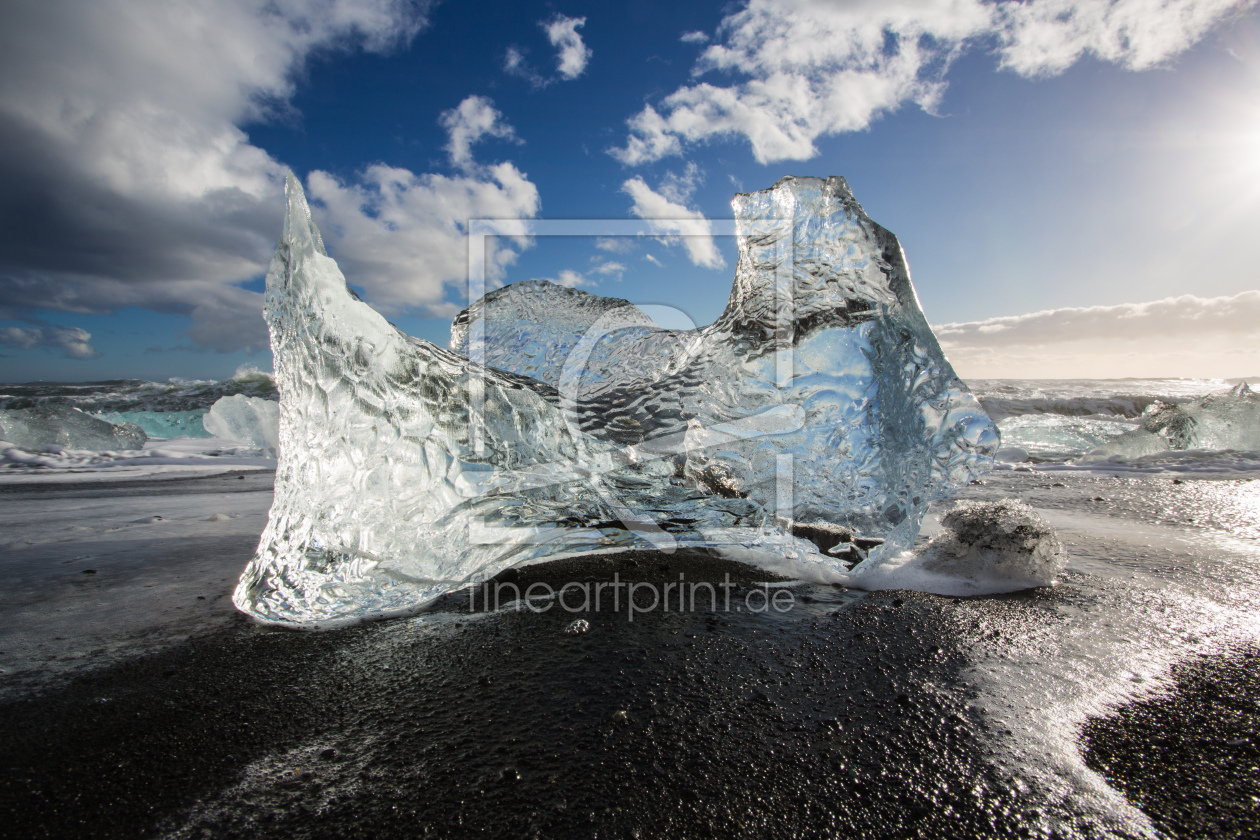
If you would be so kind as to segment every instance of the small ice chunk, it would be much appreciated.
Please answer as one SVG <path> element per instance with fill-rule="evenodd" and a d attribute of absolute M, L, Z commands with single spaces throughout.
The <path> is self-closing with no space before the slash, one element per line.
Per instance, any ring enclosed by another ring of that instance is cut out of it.
<path fill-rule="evenodd" d="M 128 422 L 111 423 L 92 416 L 74 407 L 62 405 L 42 405 L 29 408 L 0 410 L 0 439 L 26 450 L 36 452 L 51 448 L 55 451 L 64 449 L 98 451 L 139 450 L 144 446 L 146 435 L 138 426 Z"/>
<path fill-rule="evenodd" d="M 1241 382 L 1229 392 L 1209 395 L 1199 400 L 1179 405 L 1157 402 L 1148 408 L 1141 428 L 1119 435 L 1089 454 L 1090 459 L 1117 457 L 1132 459 L 1168 451 L 1215 450 L 1260 451 L 1260 395 L 1250 389 L 1246 382 Z"/>
<path fill-rule="evenodd" d="M 202 420 L 205 429 L 214 436 L 248 443 L 266 450 L 274 455 L 278 451 L 279 425 L 279 404 L 274 401 L 238 394 L 218 399 Z"/>
<path fill-rule="evenodd" d="M 1033 508 L 1023 502 L 1008 499 L 992 502 L 969 501 L 960 503 L 941 519 L 942 531 L 920 550 L 907 552 L 883 562 L 868 561 L 853 569 L 851 585 L 868 590 L 909 589 L 953 596 L 992 594 L 1050 585 L 1067 564 L 1067 557 L 1052 528 Z"/>

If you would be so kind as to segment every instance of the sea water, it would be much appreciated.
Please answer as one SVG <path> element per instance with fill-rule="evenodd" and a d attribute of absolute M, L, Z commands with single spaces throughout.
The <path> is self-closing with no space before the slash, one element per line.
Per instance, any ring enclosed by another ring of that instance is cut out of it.
<path fill-rule="evenodd" d="M 1016 465 L 1045 468 L 1084 466 L 1089 453 L 1124 433 L 1140 427 L 1143 414 L 1158 403 L 1178 405 L 1230 390 L 1241 381 L 1260 382 L 1259 376 L 1253 380 L 1180 378 L 1103 380 L 967 380 L 968 385 L 1001 432 L 1006 468 Z M 209 438 L 201 419 L 220 397 L 236 395 L 276 400 L 276 388 L 269 374 L 245 367 L 226 380 L 173 379 L 161 382 L 130 379 L 97 382 L 0 384 L 0 409 L 23 408 L 46 403 L 70 405 L 111 422 L 127 421 L 140 426 L 151 439 Z M 1203 451 L 1181 454 L 1151 469 L 1177 470 L 1203 466 L 1243 470 L 1260 469 L 1260 462 L 1244 454 Z"/>

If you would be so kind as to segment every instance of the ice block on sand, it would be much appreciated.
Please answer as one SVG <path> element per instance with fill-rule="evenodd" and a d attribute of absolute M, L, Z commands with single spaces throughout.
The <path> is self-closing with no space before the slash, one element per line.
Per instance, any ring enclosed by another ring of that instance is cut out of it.
<path fill-rule="evenodd" d="M 298 182 L 290 176 L 285 231 L 268 273 L 266 301 L 281 404 L 275 502 L 257 554 L 236 589 L 236 605 L 266 621 L 320 625 L 412 610 L 441 594 L 518 564 L 580 553 L 687 546 L 762 546 L 843 572 L 848 564 L 797 537 L 831 527 L 885 542 L 871 553 L 872 562 L 911 546 L 928 505 L 989 468 L 999 440 L 994 426 L 948 364 L 919 307 L 897 239 L 866 216 L 842 178 L 785 178 L 771 189 L 735 197 L 739 261 L 728 308 L 712 326 L 688 332 L 662 330 L 631 305 L 535 282 L 506 287 L 475 303 L 453 326 L 455 353 L 403 334 L 355 296 L 325 251 Z"/>

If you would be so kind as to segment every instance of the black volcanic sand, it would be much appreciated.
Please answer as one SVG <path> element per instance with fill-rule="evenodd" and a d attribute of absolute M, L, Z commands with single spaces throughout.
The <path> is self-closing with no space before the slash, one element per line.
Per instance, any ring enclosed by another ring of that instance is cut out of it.
<path fill-rule="evenodd" d="M 1260 663 L 1260 650 L 1247 649 L 1225 657 L 1200 659 L 1174 668 L 1176 691 L 1172 696 L 1133 703 L 1111 718 L 1090 721 L 1081 732 L 1082 750 L 1087 764 L 1144 811 L 1160 830 L 1177 837 L 1254 838 L 1260 829 Z"/>
<path fill-rule="evenodd" d="M 11 837 L 264 836 L 272 838 L 466 836 L 525 837 L 776 836 L 860 835 L 870 837 L 1026 836 L 1039 817 L 1020 790 L 987 765 L 962 691 L 948 691 L 965 657 L 949 647 L 943 625 L 950 600 L 907 592 L 858 598 L 842 590 L 814 587 L 819 596 L 783 615 L 717 611 L 583 614 L 591 625 L 586 633 L 565 633 L 575 616 L 559 610 L 470 615 L 467 595 L 449 598 L 420 620 L 395 620 L 317 634 L 274 630 L 248 624 L 79 676 L 55 691 L 2 706 L 0 830 Z M 528 569 L 517 582 L 619 578 L 661 584 L 678 578 L 755 582 L 766 573 L 697 553 L 669 557 L 646 554 L 564 561 Z M 733 604 L 748 597 L 746 588 L 733 591 Z"/>
<path fill-rule="evenodd" d="M 767 573 L 697 552 L 569 559 L 506 574 L 516 585 L 619 579 L 639 582 L 734 581 L 730 610 L 710 610 L 702 593 L 695 612 L 586 612 L 485 612 L 464 593 L 444 598 L 422 615 L 322 633 L 266 628 L 208 606 L 205 630 L 160 650 L 102 661 L 0 699 L 0 836 L 9 837 L 623 837 L 834 836 L 857 837 L 1125 837 L 1125 828 L 999 770 L 994 746 L 1002 737 L 968 704 L 974 690 L 965 677 L 981 632 L 996 645 L 1046 621 L 1072 596 L 1075 575 L 1056 588 L 965 601 L 905 591 L 866 595 L 833 587 L 795 585 L 795 606 L 785 613 L 736 611 Z M 1260 828 L 1251 788 L 1230 773 L 1251 771 L 1234 731 L 1253 733 L 1260 711 L 1251 659 L 1209 660 L 1182 669 L 1174 698 L 1139 703 L 1086 727 L 1087 760 L 1173 836 L 1243 836 Z M 1126 499 L 1150 492 L 1119 479 L 1007 475 L 968 490 L 972 497 L 1040 495 L 1034 503 L 1076 510 L 1082 498 Z M 1167 482 L 1169 504 L 1193 490 Z M 565 632 L 578 617 L 590 623 L 584 633 Z M 980 630 L 960 631 L 960 612 Z M 160 492 L 183 492 L 171 481 Z"/>

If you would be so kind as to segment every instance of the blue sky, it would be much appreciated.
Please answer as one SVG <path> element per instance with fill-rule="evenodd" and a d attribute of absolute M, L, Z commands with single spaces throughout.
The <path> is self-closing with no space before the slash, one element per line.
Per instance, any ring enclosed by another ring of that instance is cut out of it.
<path fill-rule="evenodd" d="M 281 178 L 288 167 L 304 180 L 331 249 L 351 283 L 404 330 L 444 345 L 464 291 L 462 226 L 469 216 L 622 219 L 659 215 L 729 218 L 732 193 L 768 187 L 784 174 L 845 175 L 870 216 L 900 236 L 927 316 L 964 377 L 1250 376 L 1260 369 L 1260 19 L 1252 3 L 1221 0 L 923 0 L 832 2 L 758 0 L 749 4 L 419 3 L 402 0 L 186 0 L 103 0 L 88 7 L 60 0 L 9 4 L 0 40 L 5 65 L 0 95 L 0 381 L 229 376 L 241 364 L 270 365 L 260 307 L 263 274 L 282 222 Z M 735 261 L 733 240 L 627 241 L 541 237 L 498 248 L 496 283 L 543 277 L 639 303 L 672 306 L 702 324 L 725 305 Z"/>

